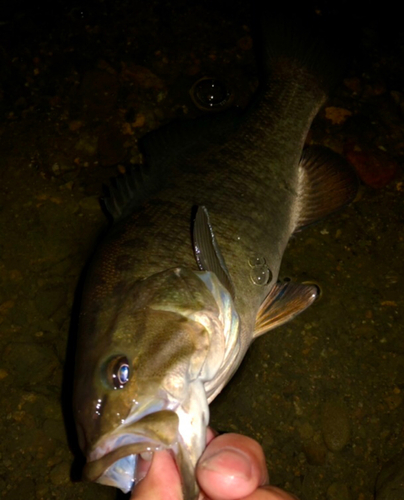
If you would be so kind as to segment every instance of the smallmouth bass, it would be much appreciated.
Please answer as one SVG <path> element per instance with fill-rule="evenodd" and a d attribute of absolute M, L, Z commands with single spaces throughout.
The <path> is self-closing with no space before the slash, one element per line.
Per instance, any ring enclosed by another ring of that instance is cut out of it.
<path fill-rule="evenodd" d="M 303 148 L 311 122 L 325 101 L 334 78 L 325 49 L 289 36 L 291 31 L 272 24 L 264 29 L 264 80 L 255 100 L 245 111 L 231 110 L 185 123 L 175 123 L 143 138 L 148 166 L 131 170 L 117 179 L 104 203 L 113 221 L 108 233 L 94 256 L 85 283 L 80 321 L 74 394 L 74 409 L 80 445 L 87 458 L 84 474 L 88 479 L 118 487 L 127 493 L 142 476 L 142 455 L 163 449 L 171 449 L 181 473 L 185 499 L 193 499 L 199 494 L 193 470 L 205 446 L 206 428 L 209 422 L 209 405 L 238 368 L 251 342 L 258 336 L 286 322 L 301 312 L 315 300 L 318 292 L 316 286 L 277 281 L 281 260 L 290 236 L 296 231 L 330 214 L 353 199 L 357 186 L 356 175 L 340 156 L 321 147 Z"/>

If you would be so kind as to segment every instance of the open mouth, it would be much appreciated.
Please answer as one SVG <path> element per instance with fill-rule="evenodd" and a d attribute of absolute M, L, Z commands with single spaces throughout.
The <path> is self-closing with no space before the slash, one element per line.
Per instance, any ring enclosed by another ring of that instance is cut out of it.
<path fill-rule="evenodd" d="M 86 464 L 84 468 L 83 474 L 86 479 L 90 481 L 94 481 L 119 488 L 125 493 L 129 492 L 135 484 L 145 477 L 151 463 L 150 460 L 144 460 L 141 454 L 157 451 L 163 449 L 163 447 L 155 443 L 140 442 L 134 444 L 122 446 L 108 453 L 99 459 Z"/>
<path fill-rule="evenodd" d="M 164 449 L 176 450 L 178 439 L 178 418 L 175 412 L 164 410 L 149 415 L 131 424 L 120 427 L 108 435 L 101 438 L 90 454 L 90 459 L 84 467 L 83 475 L 85 479 L 107 485 L 118 487 L 125 493 L 129 492 L 136 483 L 145 477 L 150 466 L 150 459 L 151 453 Z"/>

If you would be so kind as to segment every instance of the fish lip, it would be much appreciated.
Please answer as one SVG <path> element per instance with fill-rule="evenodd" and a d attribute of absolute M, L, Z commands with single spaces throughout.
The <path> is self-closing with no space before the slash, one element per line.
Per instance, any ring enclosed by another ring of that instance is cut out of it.
<path fill-rule="evenodd" d="M 162 410 L 145 415 L 140 418 L 119 427 L 106 435 L 102 436 L 94 445 L 87 455 L 87 462 L 83 470 L 83 478 L 89 480 L 111 485 L 113 483 L 104 481 L 109 475 L 109 470 L 122 459 L 132 455 L 137 456 L 146 451 L 154 452 L 164 449 L 168 449 L 175 453 L 178 441 L 178 416 L 173 410 Z M 123 480 L 127 486 L 121 486 L 121 471 L 118 475 L 114 474 L 113 484 L 125 492 L 129 491 L 127 483 L 128 476 Z M 135 459 L 134 469 L 130 473 L 132 484 L 140 478 L 136 478 L 137 468 Z M 165 422 L 165 433 L 161 434 L 158 429 Z M 129 471 L 125 468 L 124 473 Z"/>
<path fill-rule="evenodd" d="M 97 481 L 106 471 L 111 466 L 120 459 L 132 455 L 138 455 L 147 451 L 157 451 L 162 448 L 162 446 L 151 441 L 144 441 L 142 442 L 134 443 L 121 446 L 107 453 L 95 460 L 86 463 L 83 470 L 83 477 L 89 481 Z"/>

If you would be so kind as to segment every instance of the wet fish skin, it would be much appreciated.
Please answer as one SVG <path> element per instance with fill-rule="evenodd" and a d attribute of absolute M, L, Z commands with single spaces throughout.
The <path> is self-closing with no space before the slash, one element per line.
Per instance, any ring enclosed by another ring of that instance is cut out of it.
<path fill-rule="evenodd" d="M 143 421 L 152 413 L 161 413 L 165 410 L 175 411 L 180 418 L 180 428 L 192 425 L 198 427 L 203 434 L 208 422 L 208 408 L 203 381 L 211 379 L 223 359 L 224 341 L 220 335 L 210 339 L 208 333 L 222 329 L 222 323 L 218 321 L 218 307 L 212 295 L 195 272 L 177 268 L 156 274 L 122 291 L 117 295 L 111 294 L 111 300 L 103 300 L 101 310 L 93 293 L 87 293 L 80 327 L 87 333 L 80 336 L 81 342 L 79 352 L 82 356 L 80 374 L 76 379 L 76 418 L 82 450 L 88 450 L 90 463 L 94 463 L 115 447 L 115 441 L 123 440 L 122 444 L 134 444 L 126 438 L 137 424 L 136 433 L 137 437 Z M 172 447 L 179 447 L 177 454 L 182 463 L 182 469 L 190 475 L 203 448 L 199 432 L 187 437 L 186 443 L 178 436 Z M 133 374 L 124 390 L 114 390 L 107 379 L 108 365 L 123 356 L 129 360 Z M 156 450 L 167 446 L 171 442 L 156 441 L 147 436 L 145 449 Z M 100 336 L 101 355 L 88 332 L 107 332 Z M 88 466 L 88 477 L 98 479 Z M 113 332 L 113 340 L 105 342 L 109 332 Z M 160 425 L 164 432 L 167 419 L 163 419 Z M 103 483 L 112 484 L 108 477 Z M 212 282 L 219 281 L 213 275 Z M 195 489 L 195 485 L 191 483 L 190 488 Z M 93 292 L 97 287 L 90 287 Z"/>
<path fill-rule="evenodd" d="M 302 49 L 278 39 L 266 52 L 268 77 L 262 86 L 259 99 L 242 116 L 234 115 L 229 139 L 205 151 L 185 146 L 166 163 L 153 156 L 148 172 L 143 172 L 124 190 L 121 183 L 112 195 L 109 206 L 115 221 L 93 260 L 84 289 L 76 367 L 74 406 L 80 443 L 88 459 L 87 470 L 90 478 L 114 484 L 127 491 L 131 486 L 130 474 L 135 473 L 136 465 L 131 458 L 97 478 L 103 458 L 117 448 L 144 442 L 145 449 L 172 448 L 183 476 L 185 498 L 195 498 L 198 490 L 192 470 L 205 445 L 205 433 L 209 418 L 208 404 L 220 391 L 236 370 L 251 342 L 256 336 L 286 321 L 312 303 L 316 295 L 314 287 L 277 283 L 282 256 L 292 232 L 338 208 L 353 197 L 356 187 L 355 177 L 339 158 L 318 148 L 302 156 L 303 147 L 311 122 L 326 99 L 330 83 L 322 74 L 325 58 L 321 50 L 311 47 L 310 58 L 302 57 Z M 194 139 L 198 134 L 198 124 L 175 130 L 186 142 L 187 132 Z M 155 428 L 162 429 L 158 438 L 145 423 L 151 414 L 156 414 Z M 123 376 L 127 365 L 129 378 L 115 386 L 117 376 Z M 260 286 L 256 279 L 261 270 L 267 274 Z M 165 181 L 155 189 L 155 176 Z M 172 414 L 178 416 L 178 433 L 173 433 L 176 421 Z M 164 135 L 157 135 L 156 144 L 164 142 Z M 120 477 L 119 468 L 126 468 L 125 478 Z"/>

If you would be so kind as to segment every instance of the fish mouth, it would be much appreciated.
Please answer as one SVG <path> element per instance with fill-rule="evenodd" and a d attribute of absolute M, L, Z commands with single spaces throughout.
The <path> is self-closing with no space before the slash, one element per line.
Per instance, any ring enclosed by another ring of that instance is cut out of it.
<path fill-rule="evenodd" d="M 175 455 L 178 448 L 178 416 L 174 411 L 164 410 L 150 414 L 131 424 L 121 426 L 108 435 L 102 437 L 95 445 L 89 455 L 89 459 L 83 470 L 83 477 L 87 480 L 119 488 L 125 493 L 129 492 L 135 484 L 145 477 L 151 462 L 142 459 L 141 454 L 153 452 L 169 448 Z"/>

